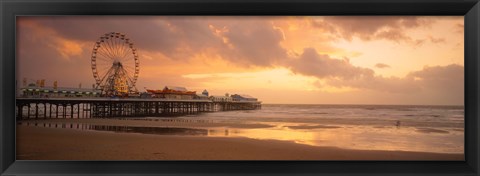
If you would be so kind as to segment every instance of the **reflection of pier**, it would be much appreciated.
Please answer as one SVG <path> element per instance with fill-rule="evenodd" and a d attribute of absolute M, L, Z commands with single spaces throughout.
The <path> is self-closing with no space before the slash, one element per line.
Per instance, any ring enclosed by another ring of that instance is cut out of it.
<path fill-rule="evenodd" d="M 43 99 L 37 98 L 16 98 L 16 115 L 17 119 L 43 118 L 98 118 L 121 117 L 150 117 L 175 116 L 208 112 L 236 110 L 252 110 L 261 108 L 261 103 L 257 101 L 240 101 L 220 102 L 208 100 L 196 100 L 152 99 L 121 99 L 99 98 L 87 98 L 83 99 L 63 98 L 47 98 Z"/>
<path fill-rule="evenodd" d="M 146 134 L 169 135 L 180 135 L 201 136 L 205 136 L 209 134 L 207 129 L 183 128 L 175 127 L 154 127 L 132 126 L 120 126 L 98 125 L 87 124 L 75 123 L 42 123 L 32 122 L 26 121 L 25 123 L 19 122 L 18 125 L 43 127 L 52 128 L 74 129 L 81 130 L 106 131 L 120 132 L 125 133 L 139 133 Z"/>

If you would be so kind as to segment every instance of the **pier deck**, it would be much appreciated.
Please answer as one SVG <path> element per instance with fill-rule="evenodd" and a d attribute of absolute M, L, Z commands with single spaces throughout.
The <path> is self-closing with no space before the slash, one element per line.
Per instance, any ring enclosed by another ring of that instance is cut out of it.
<path fill-rule="evenodd" d="M 18 120 L 35 118 L 100 118 L 127 117 L 156 117 L 177 116 L 207 112 L 238 110 L 252 110 L 261 108 L 261 102 L 255 101 L 224 101 L 200 100 L 196 99 L 188 100 L 150 98 L 152 99 L 130 98 L 16 98 L 16 117 Z"/>

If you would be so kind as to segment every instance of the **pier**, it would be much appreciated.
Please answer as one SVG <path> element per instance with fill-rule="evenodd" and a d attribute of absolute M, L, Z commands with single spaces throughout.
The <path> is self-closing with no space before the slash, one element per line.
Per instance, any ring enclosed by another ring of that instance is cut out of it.
<path fill-rule="evenodd" d="M 124 99 L 106 98 L 16 98 L 16 116 L 17 120 L 27 119 L 68 118 L 104 118 L 127 117 L 168 117 L 209 112 L 239 110 L 253 110 L 261 108 L 261 102 L 257 101 L 223 101 L 201 100 L 192 99 L 192 100 L 165 99 L 151 98 L 153 99 L 129 98 Z"/>
<path fill-rule="evenodd" d="M 56 79 L 51 86 L 45 84 L 46 79 L 38 79 L 34 82 L 28 83 L 28 78 L 23 78 L 22 86 L 15 85 L 17 89 L 16 110 L 16 119 L 65 118 L 106 118 L 129 117 L 168 117 L 209 112 L 237 110 L 252 110 L 261 108 L 261 103 L 257 98 L 244 94 L 234 94 L 230 97 L 228 93 L 223 96 L 209 96 L 208 90 L 204 89 L 201 94 L 179 86 L 165 86 L 159 89 L 148 89 L 144 86 L 145 92 L 138 91 L 136 85 L 140 69 L 140 62 L 138 54 L 133 42 L 125 34 L 117 32 L 109 32 L 101 35 L 94 44 L 90 61 L 93 77 L 95 81 L 91 88 L 82 88 L 81 82 L 77 88 L 71 87 L 60 87 Z"/>

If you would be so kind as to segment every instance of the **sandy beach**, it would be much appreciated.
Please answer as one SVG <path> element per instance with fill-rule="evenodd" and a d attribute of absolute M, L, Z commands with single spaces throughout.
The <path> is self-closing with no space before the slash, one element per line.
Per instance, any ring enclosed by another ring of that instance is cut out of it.
<path fill-rule="evenodd" d="M 238 137 L 217 137 L 195 136 L 163 135 L 131 133 L 123 133 L 104 131 L 94 131 L 17 125 L 17 159 L 22 160 L 463 160 L 463 154 L 454 154 L 419 152 L 341 149 L 334 147 L 325 147 L 305 145 L 287 141 L 271 140 L 262 140 Z M 74 122 L 90 124 L 103 125 L 158 126 L 194 127 L 198 128 L 216 126 L 234 126 L 238 128 L 261 128 L 263 124 L 230 124 L 172 121 L 124 120 L 98 119 L 75 119 Z M 72 122 L 72 119 L 52 119 L 38 122 L 46 122 L 57 123 Z"/>

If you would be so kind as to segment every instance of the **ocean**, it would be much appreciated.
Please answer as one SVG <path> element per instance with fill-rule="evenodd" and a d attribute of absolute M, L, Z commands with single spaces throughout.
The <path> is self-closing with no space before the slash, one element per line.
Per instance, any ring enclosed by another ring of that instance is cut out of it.
<path fill-rule="evenodd" d="M 297 143 L 318 146 L 330 146 L 350 149 L 371 150 L 415 151 L 445 153 L 464 153 L 464 106 L 427 106 L 405 105 L 284 105 L 264 104 L 261 110 L 228 111 L 185 116 L 179 119 L 192 120 L 201 120 L 224 123 L 265 124 L 271 126 L 264 128 L 229 128 L 213 129 L 209 130 L 209 136 L 237 137 L 243 137 L 266 140 L 278 140 L 291 141 Z"/>
<path fill-rule="evenodd" d="M 156 126 L 142 127 L 129 125 L 123 126 L 110 126 L 85 124 L 72 122 L 62 124 L 34 122 L 20 122 L 19 125 L 31 125 L 58 128 L 69 128 L 83 130 L 108 131 L 131 133 L 139 133 L 163 135 L 186 135 L 210 137 L 232 137 L 249 138 L 263 140 L 277 140 L 315 146 L 335 147 L 348 149 L 367 150 L 410 151 L 444 153 L 464 153 L 464 106 L 427 106 L 405 105 L 290 105 L 264 104 L 260 110 L 225 111 L 173 117 L 119 118 L 123 120 L 141 120 L 152 121 L 185 122 L 192 124 L 180 127 Z M 195 123 L 226 124 L 224 125 L 202 125 L 196 127 Z M 158 123 L 150 123 L 154 125 Z"/>

